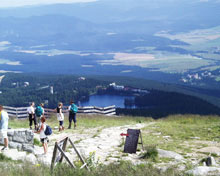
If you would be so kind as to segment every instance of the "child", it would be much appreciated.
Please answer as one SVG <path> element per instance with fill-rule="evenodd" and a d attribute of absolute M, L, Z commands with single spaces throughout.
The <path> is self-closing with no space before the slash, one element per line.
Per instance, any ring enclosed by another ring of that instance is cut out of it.
<path fill-rule="evenodd" d="M 58 105 L 57 110 L 56 108 L 57 112 L 57 119 L 59 122 L 59 131 L 64 130 L 63 121 L 64 123 L 64 116 L 62 112 L 63 103 L 62 105 L 61 101 Z"/>
<path fill-rule="evenodd" d="M 46 125 L 45 121 L 46 123 L 46 118 L 43 116 L 41 119 L 41 124 L 39 130 L 38 129 L 37 133 L 40 133 L 40 140 L 44 149 L 44 153 L 46 156 L 48 149 L 48 144 L 47 144 L 49 141 L 48 137 L 45 135 Z"/>

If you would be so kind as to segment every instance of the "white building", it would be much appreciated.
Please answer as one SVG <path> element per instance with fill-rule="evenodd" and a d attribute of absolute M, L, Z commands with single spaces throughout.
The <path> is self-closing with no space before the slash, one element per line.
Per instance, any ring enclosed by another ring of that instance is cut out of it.
<path fill-rule="evenodd" d="M 50 89 L 50 93 L 53 94 L 54 94 L 53 86 L 51 86 Z"/>
<path fill-rule="evenodd" d="M 122 85 L 117 85 L 114 81 L 114 83 L 109 84 L 109 86 L 113 87 L 115 90 L 123 90 L 125 87 Z"/>
<path fill-rule="evenodd" d="M 29 82 L 24 82 L 24 87 L 27 87 L 31 84 Z"/>

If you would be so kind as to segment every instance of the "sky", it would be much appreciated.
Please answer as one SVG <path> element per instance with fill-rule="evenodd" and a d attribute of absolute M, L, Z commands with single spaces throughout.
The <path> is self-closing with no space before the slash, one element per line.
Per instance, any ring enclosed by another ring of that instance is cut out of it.
<path fill-rule="evenodd" d="M 42 5 L 53 4 L 60 3 L 64 4 L 65 2 L 65 4 L 70 3 L 79 3 L 94 2 L 98 0 L 0 0 L 0 8 L 5 8 L 18 7 L 25 6 L 38 5 Z"/>

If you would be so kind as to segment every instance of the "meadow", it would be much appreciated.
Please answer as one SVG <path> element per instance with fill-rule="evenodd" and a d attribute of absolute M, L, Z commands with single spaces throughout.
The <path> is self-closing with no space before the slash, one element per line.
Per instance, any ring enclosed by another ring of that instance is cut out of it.
<path fill-rule="evenodd" d="M 78 115 L 78 120 L 77 129 L 65 130 L 65 132 L 70 134 L 75 133 L 79 133 L 85 130 L 90 130 L 100 128 L 102 129 L 126 125 L 131 125 L 140 123 L 149 124 L 140 131 L 142 131 L 143 141 L 145 149 L 150 151 L 153 148 L 157 149 L 158 148 L 176 152 L 182 155 L 187 160 L 184 171 L 178 171 L 178 165 L 173 165 L 173 159 L 167 158 L 158 158 L 158 156 L 151 158 L 151 154 L 149 154 L 150 157 L 146 158 L 146 163 L 135 165 L 130 162 L 121 160 L 118 162 L 112 163 L 108 165 L 104 165 L 100 163 L 97 167 L 93 168 L 89 171 L 82 169 L 73 169 L 65 164 L 57 165 L 53 173 L 50 172 L 49 166 L 41 165 L 34 165 L 24 162 L 16 163 L 4 157 L 0 157 L 0 171 L 1 175 L 10 176 L 15 175 L 19 176 L 38 175 L 55 175 L 53 176 L 64 175 L 66 176 L 73 175 L 79 176 L 84 175 L 91 175 L 89 176 L 97 175 L 114 176 L 125 175 L 131 176 L 135 175 L 140 176 L 145 175 L 154 176 L 165 175 L 163 176 L 182 175 L 189 175 L 184 172 L 193 167 L 191 160 L 197 158 L 198 160 L 202 157 L 208 156 L 209 154 L 201 152 L 200 149 L 207 147 L 219 146 L 220 140 L 219 134 L 220 130 L 220 116 L 214 116 L 184 115 L 174 115 L 164 118 L 156 120 L 151 118 L 137 117 L 127 117 L 123 116 L 117 117 L 111 117 L 91 115 Z M 12 128 L 28 128 L 28 120 L 23 120 L 11 119 L 9 125 Z M 47 123 L 53 128 L 58 126 L 55 116 L 48 119 Z M 167 170 L 162 172 L 157 166 L 159 165 L 167 165 L 169 166 Z M 218 163 L 219 161 L 217 155 L 211 153 L 215 158 Z M 67 127 L 68 123 L 67 118 L 65 120 L 65 126 Z M 60 134 L 55 129 L 53 133 Z"/>

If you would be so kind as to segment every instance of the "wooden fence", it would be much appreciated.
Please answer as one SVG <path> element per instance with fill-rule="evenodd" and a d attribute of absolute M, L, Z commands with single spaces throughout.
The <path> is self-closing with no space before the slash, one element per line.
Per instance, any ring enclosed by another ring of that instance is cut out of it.
<path fill-rule="evenodd" d="M 113 106 L 103 107 L 105 108 L 93 106 L 81 107 L 78 108 L 78 113 L 89 114 L 99 114 L 111 116 L 112 115 L 116 115 L 116 108 L 114 104 Z M 14 107 L 4 106 L 4 109 L 8 112 L 9 116 L 9 117 L 18 118 L 26 118 L 28 117 L 27 110 L 28 107 Z M 50 109 L 44 108 L 45 112 L 46 113 L 44 113 L 46 117 L 49 117 L 57 112 L 56 111 L 55 109 Z M 65 106 L 63 108 L 63 113 L 66 114 L 68 113 L 68 108 L 69 107 Z"/>

